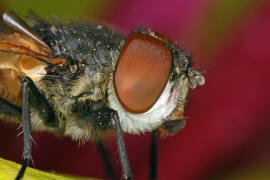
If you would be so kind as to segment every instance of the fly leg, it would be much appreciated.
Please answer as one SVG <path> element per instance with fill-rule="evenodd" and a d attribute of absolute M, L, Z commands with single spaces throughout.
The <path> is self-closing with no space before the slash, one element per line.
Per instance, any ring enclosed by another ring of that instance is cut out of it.
<path fill-rule="evenodd" d="M 23 130 L 24 137 L 24 141 L 23 158 L 24 159 L 20 170 L 16 178 L 16 180 L 21 180 L 23 177 L 26 169 L 28 165 L 30 160 L 32 160 L 32 145 L 31 126 L 30 116 L 29 99 L 29 85 L 31 81 L 30 79 L 26 77 L 27 78 L 22 78 L 21 83 L 22 81 L 22 113 L 21 117 Z"/>
<path fill-rule="evenodd" d="M 116 132 L 116 136 L 118 151 L 122 168 L 122 178 L 126 180 L 131 180 L 132 178 L 132 173 L 130 168 L 126 151 L 123 136 L 121 127 L 118 115 L 116 111 L 112 109 L 106 108 L 102 109 L 100 109 L 95 111 L 82 113 L 80 117 L 80 119 L 84 119 L 88 121 L 93 124 L 94 127 L 98 127 L 102 129 L 107 127 L 108 123 L 111 123 L 111 119 L 113 119 L 114 124 L 113 126 Z M 102 124 L 104 125 L 106 126 L 102 126 Z M 108 155 L 102 154 L 106 156 Z"/>
<path fill-rule="evenodd" d="M 151 144 L 150 151 L 150 165 L 149 180 L 157 180 L 158 174 L 158 130 L 154 130 L 152 134 Z"/>
<path fill-rule="evenodd" d="M 109 155 L 106 149 L 106 148 L 103 143 L 102 140 L 98 140 L 98 142 L 96 143 L 100 153 L 101 153 L 102 159 L 104 163 L 107 175 L 108 178 L 112 180 L 116 180 L 118 179 L 115 172 L 111 162 L 109 158 Z"/>
<path fill-rule="evenodd" d="M 0 113 L 7 117 L 17 119 L 15 120 L 21 121 L 23 129 L 24 139 L 23 161 L 22 166 L 15 180 L 19 180 L 22 178 L 30 160 L 32 160 L 32 141 L 31 130 L 30 111 L 30 107 L 38 113 L 40 118 L 43 120 L 44 124 L 50 127 L 57 127 L 59 122 L 55 118 L 54 112 L 52 108 L 49 104 L 45 97 L 38 91 L 35 85 L 30 78 L 26 77 L 21 78 L 22 88 L 22 106 L 21 108 L 8 102 L 5 100 L 0 98 Z"/>
<path fill-rule="evenodd" d="M 114 127 L 116 131 L 117 144 L 118 150 L 119 155 L 121 164 L 122 166 L 123 175 L 122 175 L 125 180 L 131 180 L 132 178 L 132 174 L 128 160 L 127 154 L 126 152 L 125 145 L 122 132 L 121 126 L 119 120 L 118 114 L 115 112 L 113 112 Z"/>
<path fill-rule="evenodd" d="M 16 178 L 16 180 L 21 180 L 29 163 L 29 161 L 32 161 L 32 143 L 33 139 L 31 134 L 30 107 L 38 113 L 40 117 L 43 121 L 43 123 L 49 127 L 57 128 L 58 124 L 58 122 L 56 118 L 55 117 L 54 112 L 52 108 L 49 104 L 45 97 L 45 96 L 40 93 L 31 79 L 27 77 L 23 77 L 21 80 L 22 86 L 22 111 L 21 118 L 23 130 L 24 138 L 24 147 L 23 154 L 22 156 L 24 160 L 23 161 L 22 166 Z"/>

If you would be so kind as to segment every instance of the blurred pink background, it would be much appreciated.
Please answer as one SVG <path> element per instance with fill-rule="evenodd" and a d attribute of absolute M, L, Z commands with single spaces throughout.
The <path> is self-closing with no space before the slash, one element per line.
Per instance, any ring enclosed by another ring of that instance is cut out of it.
<path fill-rule="evenodd" d="M 168 180 L 239 179 L 270 179 L 270 77 L 269 73 L 270 63 L 270 2 L 266 0 L 188 0 L 150 0 L 146 1 L 140 0 L 118 1 L 104 3 L 96 16 L 128 33 L 141 24 L 165 35 L 179 42 L 180 46 L 191 53 L 194 61 L 194 66 L 203 71 L 205 70 L 206 85 L 191 91 L 185 114 L 187 123 L 185 128 L 176 135 L 160 140 L 159 163 L 159 180 Z M 33 149 L 33 155 L 35 162 L 35 168 L 83 176 L 105 178 L 104 169 L 100 155 L 92 143 L 88 143 L 82 147 L 68 138 L 62 138 L 44 133 L 35 133 L 34 138 L 37 144 Z M 148 157 L 150 134 L 139 135 L 135 136 L 125 134 L 125 139 L 131 166 L 135 179 L 143 180 L 148 178 Z M 15 137 L 19 133 L 13 125 L 1 123 L 0 132 L 0 157 L 21 163 L 22 143 L 22 137 Z M 115 143 L 113 138 L 107 142 L 112 161 L 117 170 L 118 175 L 122 174 Z"/>

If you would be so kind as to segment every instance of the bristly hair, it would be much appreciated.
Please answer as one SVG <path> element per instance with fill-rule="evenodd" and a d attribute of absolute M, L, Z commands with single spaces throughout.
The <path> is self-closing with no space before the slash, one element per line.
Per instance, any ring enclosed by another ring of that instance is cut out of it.
<path fill-rule="evenodd" d="M 102 25 L 96 24 L 89 25 L 89 23 L 73 23 L 75 22 L 65 23 L 59 22 L 54 24 L 39 22 L 35 22 L 33 28 L 48 45 L 54 53 L 54 54 L 67 59 L 69 64 L 74 64 L 83 63 L 96 66 L 110 64 L 110 58 L 108 52 L 112 49 L 118 48 L 119 42 L 125 38 L 114 31 L 114 30 Z"/>

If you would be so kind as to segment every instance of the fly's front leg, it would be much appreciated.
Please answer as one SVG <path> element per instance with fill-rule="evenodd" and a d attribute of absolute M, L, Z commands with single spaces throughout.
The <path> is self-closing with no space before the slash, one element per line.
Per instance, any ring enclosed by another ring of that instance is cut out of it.
<path fill-rule="evenodd" d="M 152 180 L 157 180 L 158 174 L 158 130 L 154 130 L 152 134 L 151 144 L 150 151 L 150 166 L 149 179 Z"/>
<path fill-rule="evenodd" d="M 123 135 L 120 123 L 118 113 L 114 111 L 112 115 L 113 115 L 114 125 L 114 126 L 116 133 L 117 143 L 118 151 L 122 167 L 123 174 L 123 178 L 126 180 L 131 180 L 132 178 L 132 174 L 129 163 L 127 155 L 124 141 L 123 136 Z"/>
<path fill-rule="evenodd" d="M 26 78 L 22 78 L 21 83 L 22 81 L 22 113 L 21 117 L 23 130 L 24 138 L 24 144 L 23 155 L 22 155 L 24 160 L 23 161 L 22 166 L 16 178 L 16 180 L 20 180 L 24 175 L 26 169 L 28 165 L 30 160 L 32 160 L 32 145 L 31 126 L 30 116 L 29 99 L 29 88 L 31 81 L 29 78 L 25 77 Z"/>
<path fill-rule="evenodd" d="M 101 130 L 106 127 L 110 122 L 111 118 L 113 120 L 114 124 L 114 128 L 116 132 L 116 136 L 118 151 L 122 168 L 123 179 L 127 180 L 131 180 L 132 179 L 132 175 L 131 170 L 129 164 L 124 142 L 123 135 L 118 115 L 118 113 L 114 110 L 107 108 L 103 108 L 105 109 L 100 109 L 95 111 L 89 112 L 85 112 L 81 114 L 80 119 L 84 119 L 90 122 L 94 127 L 99 128 Z M 105 125 L 104 127 L 101 125 Z M 110 174 L 110 172 L 107 173 Z"/>

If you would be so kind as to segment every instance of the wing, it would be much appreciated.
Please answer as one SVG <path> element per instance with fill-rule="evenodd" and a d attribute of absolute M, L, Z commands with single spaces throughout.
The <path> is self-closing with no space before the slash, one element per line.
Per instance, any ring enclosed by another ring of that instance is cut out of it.
<path fill-rule="evenodd" d="M 62 66 L 66 64 L 66 60 L 58 57 L 54 57 L 51 50 L 49 48 L 42 40 L 42 39 L 35 34 L 23 21 L 12 12 L 7 12 L 3 14 L 3 21 L 0 25 L 0 92 L 0 98 L 5 100 L 10 103 L 20 106 L 21 104 L 21 87 L 20 78 L 24 76 L 30 77 L 33 81 L 37 81 L 47 74 L 46 68 L 51 65 Z M 10 29 L 5 26 L 6 24 Z"/>

